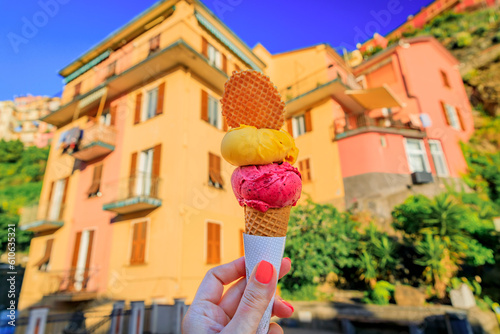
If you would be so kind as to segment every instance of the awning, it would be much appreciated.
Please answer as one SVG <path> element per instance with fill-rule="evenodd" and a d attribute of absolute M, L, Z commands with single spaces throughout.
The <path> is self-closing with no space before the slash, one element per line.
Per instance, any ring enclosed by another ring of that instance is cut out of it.
<path fill-rule="evenodd" d="M 228 39 L 215 27 L 205 18 L 199 12 L 195 11 L 195 16 L 200 24 L 204 27 L 240 58 L 242 60 L 256 70 L 260 72 L 260 68 L 248 57 L 237 47 Z"/>
<path fill-rule="evenodd" d="M 75 71 L 63 79 L 63 83 L 66 84 L 79 76 L 109 57 L 111 50 L 107 50 L 92 60 Z"/>
<path fill-rule="evenodd" d="M 383 108 L 403 107 L 406 105 L 399 100 L 388 86 L 384 84 L 383 86 L 374 88 L 355 90 L 349 90 L 345 91 L 345 94 L 350 96 L 358 102 L 368 110 Z"/>
<path fill-rule="evenodd" d="M 107 91 L 107 87 L 106 86 L 94 92 L 93 92 L 79 101 L 78 104 L 79 109 L 82 109 L 101 98 Z"/>

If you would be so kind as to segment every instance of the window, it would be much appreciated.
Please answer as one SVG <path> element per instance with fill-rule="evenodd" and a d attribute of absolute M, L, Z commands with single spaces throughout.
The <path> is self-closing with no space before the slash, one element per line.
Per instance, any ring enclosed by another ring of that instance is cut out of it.
<path fill-rule="evenodd" d="M 406 138 L 406 149 L 407 157 L 409 165 L 410 172 L 430 172 L 429 163 L 428 165 L 427 156 L 423 140 L 414 139 L 410 139 Z"/>
<path fill-rule="evenodd" d="M 385 135 L 380 135 L 380 140 L 381 146 L 385 148 L 386 146 L 387 148 L 387 140 Z"/>
<path fill-rule="evenodd" d="M 208 60 L 209 64 L 218 68 L 218 69 L 222 69 L 223 61 L 221 53 L 211 45 L 209 43 L 208 48 Z"/>
<path fill-rule="evenodd" d="M 158 34 L 149 40 L 149 55 L 150 55 L 160 49 L 160 35 Z"/>
<path fill-rule="evenodd" d="M 449 175 L 448 169 L 445 157 L 442 148 L 440 141 L 436 140 L 429 140 L 429 144 L 430 150 L 435 168 L 438 176 L 445 177 Z"/>
<path fill-rule="evenodd" d="M 74 86 L 74 93 L 73 98 L 77 97 L 78 96 L 81 94 L 81 85 L 82 83 L 80 82 L 78 83 Z"/>
<path fill-rule="evenodd" d="M 445 71 L 441 70 L 440 72 L 443 82 L 444 86 L 450 88 L 451 88 L 447 75 Z"/>
<path fill-rule="evenodd" d="M 146 104 L 146 108 L 144 108 L 143 113 L 140 121 L 144 121 L 153 117 L 156 115 L 156 110 L 158 94 L 158 89 L 157 87 L 155 88 L 150 90 L 146 93 L 147 99 Z"/>
<path fill-rule="evenodd" d="M 310 158 L 299 161 L 299 170 L 301 174 L 303 183 L 306 183 L 311 181 L 311 177 Z"/>
<path fill-rule="evenodd" d="M 65 178 L 52 182 L 50 190 L 49 199 L 49 207 L 47 217 L 48 220 L 57 221 L 61 219 L 63 214 L 65 201 L 66 201 L 66 196 L 69 178 Z"/>
<path fill-rule="evenodd" d="M 221 158 L 215 154 L 209 153 L 209 185 L 214 187 L 217 188 L 222 189 L 224 184 L 221 174 Z"/>
<path fill-rule="evenodd" d="M 293 135 L 294 139 L 295 138 L 304 134 L 308 132 L 312 131 L 311 112 L 311 110 L 307 110 L 305 113 L 294 117 L 288 120 L 287 123 L 289 133 Z"/>
<path fill-rule="evenodd" d="M 50 261 L 52 248 L 54 239 L 50 239 L 46 240 L 45 251 L 43 256 L 34 266 L 38 268 L 38 270 L 43 271 L 49 271 L 50 269 Z"/>
<path fill-rule="evenodd" d="M 145 262 L 146 245 L 147 227 L 148 222 L 145 221 L 138 222 L 132 223 L 132 242 L 130 262 L 131 265 L 144 264 Z"/>
<path fill-rule="evenodd" d="M 201 119 L 207 122 L 218 129 L 222 129 L 225 126 L 221 112 L 220 104 L 218 100 L 214 97 L 208 94 L 206 91 L 202 90 L 201 101 Z"/>
<path fill-rule="evenodd" d="M 460 114 L 459 114 L 457 109 L 453 106 L 450 105 L 443 102 L 442 103 L 442 107 L 447 124 L 449 125 L 457 130 L 461 130 L 464 128 L 463 125 Z"/>
<path fill-rule="evenodd" d="M 208 222 L 207 225 L 207 264 L 219 264 L 221 261 L 221 244 L 220 240 L 221 228 L 220 224 L 216 223 Z"/>
<path fill-rule="evenodd" d="M 163 113 L 164 97 L 166 85 L 164 81 L 156 87 L 146 92 L 146 103 L 143 109 L 143 96 L 142 92 L 138 93 L 136 96 L 135 111 L 134 124 L 137 124 L 141 122 L 149 119 L 155 116 Z"/>
<path fill-rule="evenodd" d="M 76 234 L 75 243 L 72 260 L 71 271 L 71 275 L 75 275 L 68 280 L 70 285 L 71 286 L 66 287 L 70 290 L 78 291 L 85 290 L 90 277 L 91 265 L 91 259 L 94 237 L 94 230 L 84 230 Z"/>
<path fill-rule="evenodd" d="M 102 171 L 103 166 L 104 165 L 100 164 L 94 167 L 92 182 L 90 187 L 87 192 L 89 198 L 98 197 L 100 197 L 102 194 L 100 190 Z"/>
<path fill-rule="evenodd" d="M 137 153 L 133 153 L 131 159 L 130 179 L 129 188 L 129 197 L 140 196 L 147 196 L 158 197 L 158 188 L 160 171 L 161 153 L 161 143 L 153 148 Z"/>
<path fill-rule="evenodd" d="M 106 79 L 111 77 L 115 75 L 116 73 L 116 61 L 114 61 L 108 65 L 107 68 Z"/>

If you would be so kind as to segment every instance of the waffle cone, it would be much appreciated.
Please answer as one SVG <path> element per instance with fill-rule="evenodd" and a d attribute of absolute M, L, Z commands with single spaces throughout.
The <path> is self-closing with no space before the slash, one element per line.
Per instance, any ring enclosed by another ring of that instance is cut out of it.
<path fill-rule="evenodd" d="M 246 206 L 244 207 L 245 215 L 245 233 L 250 235 L 274 237 L 281 237 L 286 236 L 291 206 L 288 206 L 283 208 L 269 209 L 265 213 L 250 207 Z"/>
<path fill-rule="evenodd" d="M 222 114 L 225 118 L 227 123 L 230 127 L 238 127 L 243 124 L 260 128 L 266 128 L 279 130 L 284 124 L 284 118 L 285 104 L 281 99 L 279 92 L 267 76 L 259 72 L 251 70 L 234 72 L 230 78 L 225 84 L 223 98 L 221 99 L 222 107 Z"/>

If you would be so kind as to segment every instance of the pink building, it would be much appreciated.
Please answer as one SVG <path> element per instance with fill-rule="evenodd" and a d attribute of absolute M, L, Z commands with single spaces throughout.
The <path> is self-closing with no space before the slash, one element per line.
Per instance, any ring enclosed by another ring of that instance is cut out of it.
<path fill-rule="evenodd" d="M 474 129 L 470 105 L 457 67 L 458 62 L 438 41 L 430 37 L 419 37 L 405 40 L 400 44 L 389 48 L 354 69 L 356 75 L 368 92 L 373 91 L 373 97 L 384 98 L 381 92 L 376 92 L 373 87 L 386 87 L 397 103 L 387 104 L 385 108 L 376 108 L 359 114 L 346 109 L 344 116 L 335 121 L 335 137 L 338 143 L 347 207 L 353 206 L 373 211 L 386 216 L 393 206 L 414 192 L 433 195 L 441 191 L 446 183 L 457 184 L 461 175 L 466 172 L 467 166 L 458 141 L 467 141 Z M 363 105 L 365 96 L 350 95 Z"/>

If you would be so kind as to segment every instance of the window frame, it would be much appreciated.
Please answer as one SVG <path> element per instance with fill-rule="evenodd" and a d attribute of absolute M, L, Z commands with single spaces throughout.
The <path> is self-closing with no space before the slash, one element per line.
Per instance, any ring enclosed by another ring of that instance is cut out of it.
<path fill-rule="evenodd" d="M 302 181 L 304 184 L 311 183 L 313 179 L 312 176 L 312 170 L 311 159 L 308 157 L 306 157 L 297 162 L 299 171 L 301 173 L 302 177 Z M 309 165 L 308 169 L 306 169 L 307 173 L 308 174 L 305 173 L 303 169 L 301 169 L 301 166 L 303 162 L 307 165 Z M 307 178 L 304 177 L 304 175 L 307 175 Z"/>
<path fill-rule="evenodd" d="M 220 130 L 222 130 L 222 125 L 223 127 L 221 108 L 219 100 L 217 99 L 213 96 L 209 94 L 208 95 L 208 103 L 207 107 L 208 119 L 208 123 L 216 128 Z M 215 115 L 216 119 L 214 120 L 212 119 Z M 214 112 L 214 104 L 216 109 Z"/>
<path fill-rule="evenodd" d="M 204 252 L 205 264 L 208 265 L 218 265 L 222 263 L 223 253 L 223 224 L 222 222 L 217 220 L 207 219 L 205 222 L 205 233 Z M 219 262 L 209 262 L 209 255 L 208 251 L 209 247 L 208 240 L 208 236 L 209 224 L 214 224 L 219 225 Z"/>
<path fill-rule="evenodd" d="M 454 106 L 447 103 L 444 103 L 446 116 L 451 127 L 459 131 L 463 130 L 462 129 L 459 117 L 457 108 Z"/>
<path fill-rule="evenodd" d="M 306 125 L 305 114 L 301 114 L 296 116 L 292 117 L 292 127 L 293 137 L 296 138 L 307 133 L 306 129 Z"/>
<path fill-rule="evenodd" d="M 422 139 L 410 138 L 405 137 L 404 140 L 405 154 L 406 152 L 407 161 L 409 170 L 411 173 L 418 172 L 426 172 L 431 173 L 431 170 L 430 165 L 428 159 L 427 150 L 425 144 L 425 143 Z M 412 159 L 411 158 L 411 154 L 422 154 L 424 163 L 424 169 L 423 171 L 419 171 L 415 170 L 414 169 L 411 163 Z M 408 144 L 409 141 L 414 141 L 418 142 L 419 146 L 419 148 L 418 152 L 411 149 L 410 148 Z"/>
<path fill-rule="evenodd" d="M 144 98 L 141 114 L 140 122 L 144 122 L 155 117 L 156 116 L 156 112 L 158 100 L 159 89 L 159 85 L 158 85 L 154 87 L 145 91 L 145 100 Z M 151 107 L 154 106 L 154 108 Z"/>
<path fill-rule="evenodd" d="M 435 166 L 436 175 L 440 177 L 447 177 L 450 175 L 449 171 L 449 167 L 447 162 L 446 160 L 446 156 L 444 153 L 441 142 L 439 140 L 433 139 L 429 139 L 429 147 L 431 156 L 433 160 L 434 168 Z M 434 156 L 438 156 L 438 157 L 442 162 L 444 169 L 445 167 L 445 172 L 441 173 L 438 169 L 436 162 L 436 157 Z M 439 148 L 439 152 L 433 152 L 433 144 L 434 146 Z"/>
<path fill-rule="evenodd" d="M 210 43 L 207 43 L 207 56 L 209 65 L 210 65 L 222 70 L 222 53 Z"/>
<path fill-rule="evenodd" d="M 449 80 L 448 75 L 444 70 L 440 70 L 441 77 L 443 82 L 443 85 L 448 88 L 451 88 L 451 85 Z"/>

